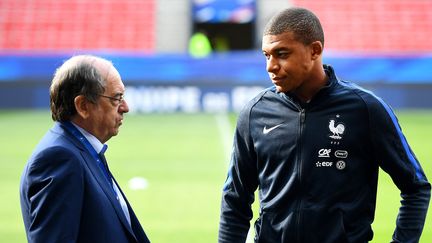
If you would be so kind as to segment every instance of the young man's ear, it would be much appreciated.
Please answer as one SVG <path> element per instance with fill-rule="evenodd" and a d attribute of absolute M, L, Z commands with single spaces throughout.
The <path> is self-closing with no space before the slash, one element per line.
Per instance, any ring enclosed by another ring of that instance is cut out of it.
<path fill-rule="evenodd" d="M 321 57 L 321 55 L 323 51 L 323 46 L 321 42 L 319 41 L 316 41 L 312 42 L 310 46 L 311 46 L 311 54 L 312 60 L 316 60 L 320 55 Z"/>
<path fill-rule="evenodd" d="M 86 119 L 89 115 L 89 106 L 90 102 L 83 96 L 85 95 L 78 95 L 74 100 L 75 109 L 76 109 L 78 116 L 79 116 L 84 119 Z"/>

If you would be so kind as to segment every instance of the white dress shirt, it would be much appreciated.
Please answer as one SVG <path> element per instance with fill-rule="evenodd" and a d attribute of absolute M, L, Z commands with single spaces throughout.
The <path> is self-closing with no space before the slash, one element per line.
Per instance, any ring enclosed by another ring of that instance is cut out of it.
<path fill-rule="evenodd" d="M 89 142 L 98 154 L 102 153 L 101 152 L 105 153 L 107 151 L 101 151 L 104 149 L 104 145 L 107 149 L 107 144 L 102 144 L 97 138 L 82 128 L 72 122 L 71 122 L 84 136 Z M 129 224 L 130 225 L 132 224 L 131 223 L 129 211 L 126 202 L 113 178 L 111 178 L 114 191 L 116 192 L 116 197 L 120 204 Z"/>

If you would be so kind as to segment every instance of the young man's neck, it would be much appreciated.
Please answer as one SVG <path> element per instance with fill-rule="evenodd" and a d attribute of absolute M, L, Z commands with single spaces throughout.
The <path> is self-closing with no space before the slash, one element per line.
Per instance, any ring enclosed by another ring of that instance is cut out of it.
<path fill-rule="evenodd" d="M 314 76 L 312 76 L 307 86 L 301 90 L 296 90 L 292 93 L 302 102 L 305 103 L 309 103 L 312 98 L 324 87 L 326 86 L 328 82 L 328 78 L 324 70 L 321 65 L 321 70 Z"/>

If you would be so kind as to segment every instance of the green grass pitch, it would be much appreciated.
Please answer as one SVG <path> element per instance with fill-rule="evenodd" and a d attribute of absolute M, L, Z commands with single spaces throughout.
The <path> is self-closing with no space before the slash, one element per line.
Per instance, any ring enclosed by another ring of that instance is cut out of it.
<path fill-rule="evenodd" d="M 226 171 L 236 115 L 192 114 L 144 114 L 127 116 L 118 136 L 111 139 L 108 144 L 107 158 L 110 164 L 110 168 L 126 194 L 136 213 L 152 242 L 200 243 L 217 242 L 217 235 L 221 189 L 226 176 Z M 0 193 L 1 197 L 0 218 L 0 242 L 26 242 L 20 210 L 18 189 L 20 176 L 25 163 L 37 142 L 52 124 L 49 113 L 45 111 L 0 111 L 0 124 L 2 131 L 0 138 Z M 421 163 L 430 181 L 432 181 L 432 110 L 398 111 L 399 120 L 409 142 Z M 389 242 L 394 229 L 397 211 L 400 204 L 399 192 L 387 174 L 380 173 L 376 215 L 374 225 L 374 243 Z M 143 177 L 148 181 L 148 187 L 143 190 L 131 190 L 127 184 L 132 177 Z M 429 213 L 421 240 L 422 243 L 432 242 L 432 213 Z"/>

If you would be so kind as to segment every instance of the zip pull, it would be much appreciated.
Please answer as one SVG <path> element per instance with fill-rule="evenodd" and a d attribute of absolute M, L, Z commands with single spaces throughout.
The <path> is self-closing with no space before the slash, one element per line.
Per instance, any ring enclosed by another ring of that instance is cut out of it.
<path fill-rule="evenodd" d="M 300 110 L 300 119 L 301 123 L 304 123 L 305 121 L 305 110 L 306 109 L 302 108 Z"/>

